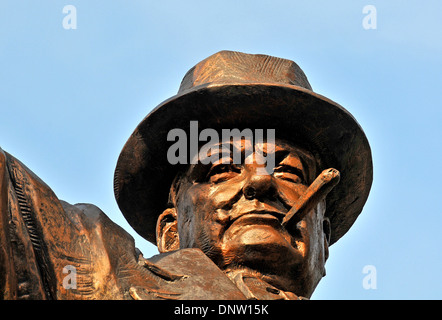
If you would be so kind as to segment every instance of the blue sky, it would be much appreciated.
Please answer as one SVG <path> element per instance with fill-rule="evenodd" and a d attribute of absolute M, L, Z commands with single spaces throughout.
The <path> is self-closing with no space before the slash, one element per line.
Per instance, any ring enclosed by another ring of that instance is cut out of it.
<path fill-rule="evenodd" d="M 305 72 L 314 90 L 341 104 L 353 114 L 367 134 L 373 152 L 374 178 L 371 194 L 362 213 L 350 231 L 331 248 L 325 276 L 311 299 L 442 299 L 442 252 L 440 248 L 442 219 L 442 189 L 438 172 L 441 161 L 442 114 L 440 99 L 442 79 L 442 3 L 438 1 L 273 1 L 107 1 L 20 1 L 2 0 L 0 4 L 0 147 L 17 157 L 49 185 L 60 198 L 71 203 L 87 202 L 97 205 L 118 224 L 131 233 L 146 257 L 156 254 L 156 248 L 135 234 L 120 213 L 113 195 L 113 174 L 118 156 L 126 140 L 145 115 L 161 102 L 175 94 L 186 71 L 207 56 L 224 49 L 272 55 L 296 61 Z M 362 8 L 373 4 L 377 10 L 377 29 L 364 30 Z M 63 29 L 64 5 L 74 5 L 77 11 L 77 30 Z M 376 268 L 376 289 L 365 289 L 363 268 L 369 264 Z"/>

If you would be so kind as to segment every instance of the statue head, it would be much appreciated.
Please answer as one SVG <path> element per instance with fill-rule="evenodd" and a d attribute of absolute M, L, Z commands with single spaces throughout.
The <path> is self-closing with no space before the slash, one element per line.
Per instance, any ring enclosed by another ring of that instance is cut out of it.
<path fill-rule="evenodd" d="M 159 105 L 141 122 L 127 142 L 120 156 L 115 174 L 115 194 L 122 212 L 137 232 L 158 246 L 159 252 L 168 252 L 184 248 L 199 248 L 225 272 L 247 271 L 284 290 L 309 298 L 319 281 L 324 275 L 329 246 L 336 242 L 351 226 L 361 211 L 369 192 L 372 179 L 371 153 L 366 137 L 355 119 L 343 108 L 334 102 L 313 92 L 302 70 L 293 61 L 262 55 L 252 55 L 227 51 L 222 51 L 200 62 L 185 75 L 177 95 Z M 341 172 L 341 181 L 327 196 L 317 200 L 296 223 L 284 224 L 284 219 L 303 197 L 311 184 L 322 170 L 331 166 Z M 267 137 L 261 135 L 266 129 Z"/>

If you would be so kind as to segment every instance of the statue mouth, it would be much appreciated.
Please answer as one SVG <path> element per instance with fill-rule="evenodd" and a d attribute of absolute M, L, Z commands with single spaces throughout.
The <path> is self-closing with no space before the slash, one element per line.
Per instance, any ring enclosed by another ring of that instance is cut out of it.
<path fill-rule="evenodd" d="M 284 216 L 281 212 L 261 211 L 253 211 L 248 213 L 243 214 L 237 218 L 231 223 L 231 227 L 238 225 L 247 224 L 247 225 L 256 224 L 266 224 L 271 225 L 275 227 L 282 227 L 281 221 Z"/>
<path fill-rule="evenodd" d="M 264 255 L 259 259 L 271 260 L 278 256 L 281 260 L 280 253 L 285 251 L 289 257 L 293 257 L 293 254 L 298 254 L 298 241 L 302 241 L 302 239 L 290 234 L 286 228 L 282 225 L 282 220 L 285 215 L 277 211 L 252 211 L 243 214 L 233 220 L 225 231 L 222 238 L 224 243 L 228 244 L 227 247 L 248 248 L 244 250 L 253 256 L 258 254 L 256 252 L 261 252 L 260 256 L 264 251 L 272 257 Z"/>
<path fill-rule="evenodd" d="M 231 238 L 240 231 L 250 226 L 264 226 L 270 227 L 278 231 L 286 230 L 285 229 L 282 224 L 282 220 L 285 215 L 279 211 L 259 210 L 255 210 L 243 213 L 231 221 L 226 227 L 226 234 L 227 232 Z"/>

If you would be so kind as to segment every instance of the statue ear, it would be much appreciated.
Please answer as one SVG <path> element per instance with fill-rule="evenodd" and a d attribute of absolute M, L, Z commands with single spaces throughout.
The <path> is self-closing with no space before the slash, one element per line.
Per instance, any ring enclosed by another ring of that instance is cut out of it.
<path fill-rule="evenodd" d="M 158 217 L 156 229 L 157 245 L 159 252 L 162 253 L 177 250 L 179 249 L 179 238 L 177 228 L 177 214 L 175 208 L 168 208 Z"/>

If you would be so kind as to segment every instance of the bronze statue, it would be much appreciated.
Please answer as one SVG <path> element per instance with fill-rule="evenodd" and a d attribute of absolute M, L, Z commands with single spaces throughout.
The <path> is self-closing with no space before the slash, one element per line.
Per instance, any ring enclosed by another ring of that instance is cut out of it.
<path fill-rule="evenodd" d="M 0 152 L 0 287 L 3 299 L 308 299 L 325 273 L 328 248 L 347 232 L 362 210 L 368 196 L 372 180 L 371 150 L 364 133 L 350 113 L 334 102 L 313 92 L 304 73 L 295 62 L 270 56 L 221 51 L 200 62 L 185 75 L 177 95 L 163 102 L 143 119 L 124 146 L 116 167 L 114 181 L 115 196 L 122 212 L 135 231 L 158 246 L 159 254 L 146 260 L 136 248 L 132 237 L 108 218 L 99 208 L 90 204 L 70 204 L 58 199 L 48 186 L 19 161 L 5 151 Z M 189 134 L 186 143 L 178 141 L 182 134 Z M 266 129 L 267 137 L 259 136 Z"/>

